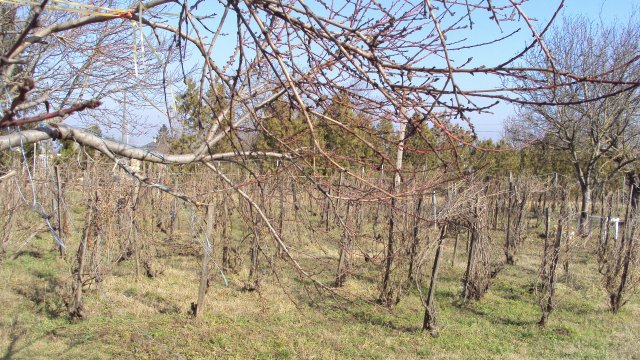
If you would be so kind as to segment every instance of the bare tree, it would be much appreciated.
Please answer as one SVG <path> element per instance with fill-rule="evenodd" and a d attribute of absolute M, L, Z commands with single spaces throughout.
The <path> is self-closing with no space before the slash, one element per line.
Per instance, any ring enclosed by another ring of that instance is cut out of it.
<path fill-rule="evenodd" d="M 595 186 L 609 181 L 618 171 L 626 171 L 636 160 L 640 142 L 640 124 L 637 119 L 640 101 L 636 83 L 640 77 L 640 69 L 637 62 L 640 45 L 637 40 L 640 35 L 640 25 L 632 14 L 627 24 L 606 26 L 584 18 L 566 18 L 557 26 L 553 27 L 545 38 L 545 44 L 554 57 L 549 59 L 545 50 L 532 51 L 524 57 L 524 61 L 531 67 L 551 67 L 560 73 L 574 73 L 582 78 L 569 81 L 554 73 L 538 74 L 543 76 L 526 76 L 515 82 L 515 88 L 526 100 L 517 116 L 508 126 L 509 135 L 523 144 L 541 143 L 566 152 L 573 166 L 575 176 L 580 185 L 581 197 L 581 232 L 586 229 L 592 201 L 592 192 Z M 595 76 L 601 74 L 602 82 L 594 83 L 583 80 Z"/>
<path fill-rule="evenodd" d="M 614 235 L 610 234 L 608 222 L 611 216 L 607 217 L 607 224 L 603 228 L 598 250 L 599 270 L 603 276 L 605 288 L 608 294 L 610 310 L 616 314 L 629 300 L 629 295 L 635 291 L 638 283 L 637 267 L 640 248 L 637 243 L 638 219 L 637 213 L 636 190 L 633 181 L 630 185 L 625 213 L 620 234 L 615 230 Z M 609 213 L 611 213 L 611 204 L 609 204 Z"/>
<path fill-rule="evenodd" d="M 385 205 L 391 210 L 384 279 L 407 278 L 392 275 L 393 257 L 400 253 L 396 235 L 408 216 L 396 212 L 401 198 L 426 190 L 424 186 L 403 188 L 406 178 L 418 172 L 414 166 L 406 166 L 401 159 L 409 152 L 436 155 L 443 166 L 435 171 L 444 179 L 451 173 L 462 174 L 458 153 L 462 146 L 474 146 L 474 126 L 470 114 L 489 111 L 500 100 L 533 105 L 559 105 L 537 94 L 574 92 L 579 85 L 600 90 L 579 92 L 569 103 L 598 107 L 607 97 L 633 99 L 638 81 L 621 75 L 629 73 L 620 66 L 603 66 L 588 72 L 561 68 L 518 1 L 512 0 L 461 3 L 442 0 L 413 1 L 332 3 L 276 0 L 200 2 L 153 0 L 143 3 L 109 2 L 100 7 L 85 3 L 78 9 L 44 1 L 38 6 L 17 6 L 14 15 L 15 37 L 7 37 L 0 63 L 0 77 L 8 98 L 2 104 L 0 151 L 53 139 L 72 141 L 103 154 L 147 187 L 164 191 L 196 207 L 207 207 L 209 199 L 201 187 L 189 192 L 167 183 L 170 177 L 152 177 L 146 169 L 132 166 L 131 159 L 158 164 L 186 165 L 208 170 L 246 205 L 254 232 L 253 261 L 256 284 L 263 238 L 271 237 L 284 257 L 303 275 L 312 278 L 291 254 L 285 235 L 271 224 L 269 211 L 237 182 L 245 179 L 230 176 L 230 169 L 250 169 L 249 160 L 271 158 L 285 161 L 326 200 L 326 209 L 336 209 L 339 202 L 367 200 Z M 100 118 L 110 128 L 134 121 L 133 105 L 155 108 L 161 121 L 172 127 L 179 113 L 176 93 L 184 91 L 193 98 L 194 146 L 185 151 L 147 149 L 108 139 L 69 124 L 72 116 Z M 476 64 L 467 56 L 472 48 L 497 45 L 506 35 L 500 34 L 476 43 L 465 38 L 477 20 L 499 31 L 504 24 L 527 29 L 534 39 L 520 52 L 498 64 Z M 489 267 L 486 204 L 477 201 L 469 226 L 473 243 L 465 284 L 465 295 L 478 299 L 488 288 Z M 515 89 L 466 87 L 463 79 L 471 75 L 501 80 L 532 79 L 528 87 Z M 298 121 L 294 134 L 272 134 L 271 148 L 256 150 L 255 135 L 269 131 L 268 121 L 274 119 L 284 122 Z M 324 141 L 322 131 L 329 129 L 367 149 L 367 156 L 341 151 Z M 336 184 L 324 178 L 337 170 L 348 179 L 358 181 L 360 190 L 347 194 L 331 190 Z M 379 182 L 363 175 L 386 166 L 393 175 L 393 183 L 386 181 L 382 170 Z M 427 122 L 443 136 L 437 147 L 422 131 Z M 519 66 L 516 62 L 528 53 L 543 60 L 545 65 Z M 335 109 L 336 100 L 359 116 L 360 122 Z M 391 285 L 386 281 L 380 298 L 389 303 Z M 376 130 L 388 123 L 394 136 Z M 412 136 L 425 141 L 405 148 Z M 217 161 L 233 162 L 237 167 L 219 167 Z M 285 105 L 286 111 L 274 111 L 276 100 Z M 638 59 L 632 58 L 623 63 L 635 68 Z M 457 121 L 465 122 L 471 130 L 453 124 Z M 615 142 L 609 150 L 627 147 Z M 632 160 L 620 159 L 620 167 Z M 30 124 L 38 124 L 37 128 L 25 129 Z M 265 180 L 253 174 L 259 184 Z"/>
<path fill-rule="evenodd" d="M 549 316 L 556 306 L 556 298 L 555 294 L 557 283 L 557 267 L 560 262 L 562 241 L 563 236 L 567 238 L 567 227 L 569 212 L 567 201 L 567 192 L 561 189 L 555 188 L 554 195 L 559 192 L 561 202 L 555 236 L 551 244 L 549 224 L 547 223 L 547 230 L 545 236 L 544 254 L 540 276 L 541 278 L 542 287 L 539 300 L 542 312 L 541 318 L 538 323 L 542 327 L 546 327 Z M 547 216 L 547 222 L 550 221 Z"/>
<path fill-rule="evenodd" d="M 499 89 L 463 89 L 456 79 L 466 74 L 483 74 L 505 78 L 526 74 L 558 77 L 557 87 L 561 88 L 577 80 L 600 83 L 607 69 L 579 79 L 571 73 L 560 72 L 553 66 L 521 68 L 513 65 L 518 56 L 498 66 L 454 66 L 455 55 L 477 44 L 466 43 L 451 46 L 446 37 L 469 28 L 480 10 L 489 10 L 496 23 L 513 21 L 512 12 L 519 13 L 524 25 L 532 25 L 517 2 L 509 2 L 499 5 L 488 2 L 472 6 L 454 5 L 444 1 L 395 4 L 388 9 L 377 4 L 360 5 L 351 17 L 323 7 L 328 5 L 297 3 L 286 5 L 273 1 L 220 3 L 212 11 L 222 15 L 192 13 L 197 10 L 185 6 L 174 27 L 162 21 L 168 0 L 158 0 L 130 8 L 117 9 L 118 2 L 99 9 L 86 5 L 95 14 L 78 16 L 57 6 L 48 11 L 46 2 L 24 14 L 19 26 L 20 36 L 4 55 L 3 68 L 5 83 L 15 89 L 13 102 L 6 107 L 3 127 L 42 121 L 58 123 L 74 113 L 95 107 L 110 94 L 138 94 L 140 99 L 152 94 L 154 79 L 160 79 L 167 102 L 162 110 L 170 121 L 175 78 L 167 77 L 171 71 L 187 68 L 186 55 L 190 56 L 201 70 L 198 77 L 201 106 L 211 108 L 213 120 L 202 132 L 202 145 L 191 153 L 154 155 L 112 142 L 104 142 L 68 126 L 46 126 L 38 131 L 2 137 L 2 149 L 19 141 L 32 142 L 50 138 L 72 139 L 103 151 L 113 157 L 123 157 L 165 163 L 185 163 L 225 157 L 209 151 L 215 143 L 253 122 L 261 122 L 263 106 L 285 95 L 292 108 L 300 111 L 307 125 L 313 151 L 322 156 L 331 157 L 316 137 L 312 115 L 321 116 L 322 121 L 331 122 L 347 133 L 354 133 L 344 123 L 320 113 L 327 105 L 331 94 L 347 92 L 355 107 L 396 123 L 408 123 L 410 116 L 417 112 L 419 121 L 433 122 L 436 127 L 446 128 L 448 123 L 441 120 L 459 117 L 468 121 L 467 112 L 488 110 L 471 99 L 504 98 Z M 79 54 L 85 62 L 70 67 L 79 76 L 67 76 L 56 67 L 32 57 L 50 52 L 63 59 L 75 59 Z M 218 109 L 204 93 L 209 86 L 216 92 L 215 82 L 221 82 L 225 97 L 231 100 L 226 108 Z M 24 83 L 16 73 L 17 63 L 26 63 L 33 68 L 32 83 Z M 230 44 L 236 44 L 222 61 L 214 57 L 215 49 Z M 36 107 L 47 100 L 56 111 L 43 112 Z M 229 26 L 237 27 L 236 35 L 223 40 Z M 134 36 L 124 36 L 124 24 L 131 24 Z M 382 159 L 394 167 L 391 157 L 377 149 Z M 525 50 L 538 48 L 543 42 L 538 38 Z M 77 94 L 50 98 L 59 92 Z M 436 58 L 447 59 L 441 68 Z M 445 23 L 460 23 L 454 27 L 445 27 Z M 38 115 L 25 116 L 28 109 Z M 452 7 L 460 6 L 460 12 L 454 12 Z M 239 21 L 231 23 L 234 13 Z M 226 157 L 241 154 L 237 150 Z M 330 165 L 342 166 L 330 159 Z M 620 90 L 616 87 L 603 95 Z M 454 140 L 456 133 L 447 133 Z M 144 63 L 146 78 L 142 77 Z"/>

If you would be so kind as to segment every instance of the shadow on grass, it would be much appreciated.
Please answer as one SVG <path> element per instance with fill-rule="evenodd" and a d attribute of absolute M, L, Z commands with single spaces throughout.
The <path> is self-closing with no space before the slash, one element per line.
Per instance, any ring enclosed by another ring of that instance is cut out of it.
<path fill-rule="evenodd" d="M 475 308 L 472 303 L 460 303 L 458 302 L 453 305 L 462 311 L 484 319 L 488 321 L 494 325 L 501 325 L 522 327 L 527 326 L 536 325 L 539 319 L 527 319 L 508 317 L 499 315 L 495 313 L 491 313 L 486 311 Z"/>
<path fill-rule="evenodd" d="M 377 314 L 367 311 L 341 306 L 335 308 L 362 324 L 378 326 L 401 332 L 412 333 L 421 332 L 422 328 L 420 324 L 412 325 L 404 325 L 398 323 L 398 318 L 394 317 L 390 319 L 385 317 L 384 315 Z"/>
<path fill-rule="evenodd" d="M 30 273 L 35 277 L 45 282 L 40 281 L 27 285 L 14 287 L 13 291 L 35 305 L 39 312 L 43 313 L 50 319 L 54 319 L 67 316 L 67 314 L 63 299 L 64 284 L 60 279 L 56 278 L 53 272 L 35 270 Z"/>
<path fill-rule="evenodd" d="M 11 259 L 13 260 L 17 260 L 19 258 L 23 256 L 26 256 L 31 257 L 37 259 L 41 259 L 43 255 L 39 252 L 32 250 L 21 250 L 16 253 Z"/>
<path fill-rule="evenodd" d="M 16 354 L 23 349 L 17 347 L 18 342 L 26 333 L 26 329 L 20 329 L 18 325 L 17 319 L 14 319 L 9 330 L 9 343 L 6 350 L 1 359 L 2 360 L 8 360 L 13 359 Z"/>
<path fill-rule="evenodd" d="M 38 340 L 40 338 L 36 338 L 30 341 L 23 340 L 28 332 L 28 328 L 20 326 L 16 316 L 11 323 L 11 326 L 8 330 L 9 343 L 5 351 L 0 360 L 7 360 L 14 359 L 18 354 L 26 349 Z M 26 342 L 20 346 L 18 344 L 22 340 Z"/>

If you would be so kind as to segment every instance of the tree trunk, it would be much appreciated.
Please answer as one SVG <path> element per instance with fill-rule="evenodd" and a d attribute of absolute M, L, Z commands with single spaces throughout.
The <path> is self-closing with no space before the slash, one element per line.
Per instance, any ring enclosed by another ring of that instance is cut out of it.
<path fill-rule="evenodd" d="M 505 247 L 506 263 L 510 265 L 514 264 L 513 254 L 514 248 L 512 232 L 512 222 L 513 216 L 512 214 L 514 206 L 513 207 L 514 199 L 514 188 L 512 175 L 510 172 L 509 177 L 508 204 L 507 211 L 506 237 L 505 242 Z"/>
<path fill-rule="evenodd" d="M 222 231 L 221 237 L 222 239 L 222 268 L 225 273 L 230 270 L 229 238 L 231 234 L 231 230 L 229 229 L 231 222 L 231 218 L 230 213 L 227 202 L 227 199 L 223 198 L 222 200 L 223 208 Z"/>
<path fill-rule="evenodd" d="M 469 296 L 469 292 L 470 275 L 473 267 L 474 238 L 471 234 L 471 229 L 468 230 L 467 253 L 467 261 L 465 274 L 463 282 L 463 288 L 462 295 L 463 301 L 467 301 Z"/>
<path fill-rule="evenodd" d="M 456 258 L 458 245 L 460 236 L 460 231 L 458 227 L 456 230 L 456 236 L 455 238 L 453 252 L 451 262 L 451 267 L 454 267 L 455 265 Z"/>
<path fill-rule="evenodd" d="M 581 192 L 581 198 L 580 213 L 578 233 L 583 236 L 589 235 L 590 229 L 590 223 L 589 211 L 591 207 L 591 187 L 587 182 L 582 183 L 580 188 Z"/>
<path fill-rule="evenodd" d="M 98 195 L 95 191 L 95 198 L 91 200 L 88 208 L 88 212 L 86 217 L 81 240 L 76 255 L 76 266 L 72 273 L 73 277 L 73 281 L 71 285 L 71 294 L 70 298 L 65 300 L 66 305 L 69 315 L 72 320 L 78 320 L 84 317 L 82 300 L 83 284 L 83 277 L 87 248 L 87 244 L 93 234 L 93 225 L 95 214 L 97 207 Z"/>
<path fill-rule="evenodd" d="M 432 336 L 437 335 L 437 312 L 435 302 L 435 292 L 438 272 L 441 256 L 443 244 L 446 233 L 447 226 L 443 225 L 441 229 L 433 265 L 429 290 L 425 305 L 425 312 L 423 322 L 423 330 L 430 332 Z"/>
<path fill-rule="evenodd" d="M 252 223 L 253 237 L 251 245 L 250 254 L 250 265 L 248 283 L 245 287 L 245 290 L 252 291 L 259 290 L 260 286 L 259 265 L 259 249 L 260 251 L 259 243 L 260 233 L 258 227 L 259 220 L 257 219 L 258 215 L 253 213 L 255 212 L 251 206 L 249 207 L 250 211 L 249 212 L 252 219 Z"/>
<path fill-rule="evenodd" d="M 401 122 L 399 132 L 399 140 L 396 156 L 396 166 L 394 180 L 392 187 L 392 193 L 391 206 L 389 210 L 389 227 L 387 247 L 385 267 L 381 293 L 379 298 L 380 302 L 388 306 L 391 306 L 393 302 L 393 290 L 390 283 L 391 279 L 391 274 L 393 263 L 393 259 L 395 255 L 395 217 L 397 201 L 396 196 L 401 180 L 400 172 L 401 172 L 403 163 L 404 141 L 406 129 L 406 122 Z"/>
<path fill-rule="evenodd" d="M 210 285 L 209 270 L 209 263 L 211 258 L 213 258 L 213 236 L 214 210 L 213 205 L 208 205 L 206 211 L 207 216 L 205 237 L 203 243 L 203 256 L 197 304 L 191 304 L 193 315 L 196 318 L 201 315 L 204 309 L 204 304 L 205 296 L 208 291 Z"/>
<path fill-rule="evenodd" d="M 415 211 L 413 232 L 412 237 L 412 245 L 410 251 L 409 267 L 408 274 L 408 278 L 409 284 L 413 283 L 414 279 L 415 265 L 416 258 L 418 250 L 419 240 L 418 234 L 419 230 L 419 221 L 424 197 L 422 193 L 419 196 Z"/>
<path fill-rule="evenodd" d="M 276 178 L 279 194 L 279 204 L 278 233 L 282 236 L 284 228 L 285 207 L 284 206 L 284 194 L 283 185 L 279 178 L 278 178 L 276 174 Z M 276 257 L 281 258 L 283 255 L 283 250 L 278 242 L 276 245 Z"/>
<path fill-rule="evenodd" d="M 633 260 L 633 256 L 635 232 L 635 225 L 634 220 L 635 214 L 634 203 L 634 193 L 638 193 L 632 181 L 630 185 L 629 201 L 626 212 L 624 222 L 624 228 L 620 242 L 619 249 L 619 257 L 617 269 L 622 268 L 622 272 L 620 276 L 618 287 L 614 291 L 610 293 L 610 305 L 612 312 L 617 313 L 624 304 L 623 297 L 626 290 L 630 275 L 630 267 Z"/>
<path fill-rule="evenodd" d="M 473 219 L 469 222 L 470 232 L 469 247 L 467 265 L 463 281 L 462 297 L 464 302 L 470 298 L 476 300 L 480 300 L 488 290 L 490 278 L 496 273 L 492 275 L 488 240 L 489 240 L 487 217 L 485 204 L 476 198 L 473 208 Z"/>
<path fill-rule="evenodd" d="M 393 292 L 390 287 L 391 275 L 391 271 L 393 263 L 393 259 L 395 252 L 395 241 L 394 237 L 395 217 L 393 209 L 396 207 L 396 198 L 391 198 L 391 207 L 389 215 L 389 228 L 387 245 L 385 263 L 385 267 L 380 298 L 380 303 L 390 306 L 392 302 Z"/>
<path fill-rule="evenodd" d="M 563 233 L 565 227 L 567 214 L 566 194 L 564 192 L 557 225 L 556 234 L 553 246 L 550 252 L 547 252 L 548 257 L 544 260 L 542 276 L 546 276 L 542 279 L 543 285 L 541 304 L 542 314 L 538 324 L 542 327 L 546 326 L 549 316 L 553 310 L 555 305 L 555 293 L 557 274 L 557 268 L 561 251 Z"/>
<path fill-rule="evenodd" d="M 640 200 L 640 174 L 636 173 L 637 172 L 627 173 L 627 177 L 630 184 L 631 192 L 631 209 L 633 215 L 638 208 L 638 204 Z"/>
<path fill-rule="evenodd" d="M 335 286 L 340 287 L 344 285 L 346 281 L 351 270 L 351 261 L 350 257 L 351 249 L 351 238 L 349 234 L 347 226 L 349 217 L 350 207 L 350 202 L 347 202 L 345 217 L 345 224 L 341 241 L 341 248 L 340 250 L 338 267 L 335 282 Z"/>
<path fill-rule="evenodd" d="M 139 244 L 137 236 L 137 223 L 135 219 L 141 185 L 138 181 L 135 186 L 131 204 L 131 217 L 129 227 L 128 246 L 130 247 L 130 251 L 133 252 L 136 268 L 136 280 L 140 279 L 139 278 L 140 272 L 140 251 Z"/>
<path fill-rule="evenodd" d="M 58 236 L 61 241 L 63 240 L 65 235 L 64 232 L 64 224 L 62 207 L 63 205 L 63 199 L 61 182 L 59 168 L 60 167 L 56 166 L 54 168 L 56 183 L 57 192 L 56 193 L 56 202 L 57 218 Z M 58 244 L 58 248 L 60 256 L 64 256 L 64 247 L 60 244 Z"/>

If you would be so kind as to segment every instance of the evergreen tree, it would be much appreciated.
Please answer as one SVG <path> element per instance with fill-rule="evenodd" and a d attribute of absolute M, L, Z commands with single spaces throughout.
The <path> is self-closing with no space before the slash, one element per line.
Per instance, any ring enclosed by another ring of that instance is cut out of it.
<path fill-rule="evenodd" d="M 190 152 L 203 142 L 202 136 L 217 120 L 221 113 L 227 109 L 229 105 L 229 101 L 225 94 L 224 87 L 221 83 L 217 82 L 204 92 L 204 100 L 200 96 L 201 90 L 195 82 L 190 79 L 186 81 L 187 88 L 178 98 L 178 110 L 179 114 L 178 119 L 180 126 L 179 135 L 172 139 L 171 145 L 172 151 L 183 152 Z M 230 151 L 239 147 L 239 140 L 236 131 L 230 131 L 224 138 L 213 146 L 211 150 L 214 152 L 219 152 Z M 232 122 L 232 112 L 230 112 L 222 118 L 220 126 L 225 127 L 231 126 Z"/>
<path fill-rule="evenodd" d="M 371 163 L 375 163 L 378 157 L 375 151 L 366 142 L 373 143 L 374 135 L 373 121 L 363 113 L 356 110 L 349 96 L 346 92 L 342 91 L 332 97 L 330 103 L 324 111 L 324 115 L 330 120 L 321 117 L 316 135 L 321 138 L 325 150 L 338 162 L 344 165 L 351 164 L 365 165 Z"/>
<path fill-rule="evenodd" d="M 278 99 L 267 106 L 265 117 L 260 123 L 256 125 L 256 137 L 254 146 L 255 150 L 287 152 L 309 146 L 310 138 L 308 126 L 302 117 L 291 109 L 290 104 L 282 99 Z"/>

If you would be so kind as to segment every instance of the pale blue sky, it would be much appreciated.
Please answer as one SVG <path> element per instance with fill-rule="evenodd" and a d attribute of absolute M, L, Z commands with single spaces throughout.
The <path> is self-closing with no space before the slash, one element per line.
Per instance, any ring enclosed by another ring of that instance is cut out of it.
<path fill-rule="evenodd" d="M 560 17 L 570 15 L 580 15 L 609 24 L 617 20 L 626 21 L 633 8 L 640 5 L 637 0 L 566 0 Z M 533 39 L 529 29 L 522 29 L 518 34 L 497 44 L 478 48 L 457 54 L 458 64 L 464 62 L 469 57 L 473 57 L 473 61 L 467 66 L 496 65 L 510 58 L 521 51 Z M 481 43 L 491 39 L 499 38 L 519 27 L 527 26 L 522 22 L 502 24 L 502 33 L 490 18 L 488 13 L 476 13 L 474 17 L 474 26 L 472 31 L 465 30 L 456 35 L 467 39 L 469 43 Z M 514 113 L 513 106 L 508 104 L 501 104 L 493 109 L 493 114 L 475 115 L 472 119 L 480 137 L 497 139 L 501 137 L 504 120 Z M 523 5 L 523 10 L 530 18 L 535 19 L 535 23 L 538 28 L 543 27 L 549 20 L 559 5 L 560 0 L 531 0 Z M 150 109 L 142 112 L 150 124 L 157 124 L 157 127 L 150 126 L 148 132 L 143 136 L 130 138 L 131 143 L 140 145 L 148 142 L 154 137 L 161 123 L 166 123 L 166 119 L 162 119 L 162 115 Z M 478 76 L 472 77 L 467 76 L 458 78 L 459 84 L 464 88 L 478 88 L 499 87 L 498 79 Z M 113 135 L 119 138 L 119 134 Z"/>
<path fill-rule="evenodd" d="M 638 0 L 566 0 L 560 15 L 556 22 L 563 16 L 581 15 L 597 21 L 601 21 L 606 24 L 610 24 L 616 21 L 626 22 L 632 10 L 640 5 Z M 495 46 L 482 48 L 480 51 L 476 49 L 473 55 L 478 64 L 485 64 L 490 65 L 509 58 L 521 51 L 526 44 L 531 41 L 531 34 L 525 32 L 522 36 L 506 40 Z M 513 113 L 513 106 L 508 104 L 500 104 L 494 110 L 494 114 L 476 115 L 474 121 L 479 137 L 498 139 L 502 136 L 503 121 Z M 560 0 L 533 0 L 523 5 L 523 9 L 529 17 L 536 18 L 538 27 L 543 27 L 551 18 L 560 3 Z M 474 36 L 483 37 L 482 31 L 478 30 Z"/>

